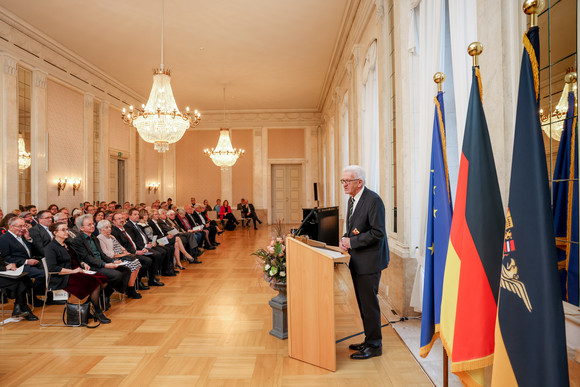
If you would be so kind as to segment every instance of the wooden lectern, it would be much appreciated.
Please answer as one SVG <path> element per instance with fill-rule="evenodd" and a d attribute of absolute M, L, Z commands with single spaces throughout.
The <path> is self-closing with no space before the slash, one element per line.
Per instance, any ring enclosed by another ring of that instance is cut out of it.
<path fill-rule="evenodd" d="M 313 241 L 301 242 L 289 236 L 286 243 L 288 329 L 289 351 L 290 357 L 333 371 L 336 371 L 336 347 L 334 307 L 334 262 L 348 262 L 350 257 L 347 253 L 334 246 L 329 246 L 318 248 L 311 245 L 324 246 L 324 243 Z"/>

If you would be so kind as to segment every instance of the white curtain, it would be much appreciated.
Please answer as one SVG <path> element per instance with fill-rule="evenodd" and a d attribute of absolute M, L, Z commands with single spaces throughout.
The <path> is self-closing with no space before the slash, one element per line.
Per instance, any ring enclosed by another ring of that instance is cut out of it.
<path fill-rule="evenodd" d="M 411 1 L 409 4 L 412 13 L 410 31 L 411 35 L 407 41 L 411 44 L 408 48 L 411 66 L 410 89 L 411 123 L 410 150 L 411 194 L 410 201 L 411 226 L 409 239 L 410 255 L 418 260 L 418 267 L 411 297 L 411 306 L 420 309 L 423 277 L 422 273 L 424 261 L 426 221 L 427 213 L 427 192 L 428 188 L 430 155 L 434 108 L 433 99 L 436 94 L 436 86 L 432 80 L 434 73 L 441 71 L 440 62 L 442 11 L 443 0 Z"/>
<path fill-rule="evenodd" d="M 360 141 L 361 147 L 359 154 L 361 155 L 361 166 L 366 170 L 366 185 L 375 192 L 379 192 L 379 181 L 378 156 L 379 152 L 378 131 L 378 85 L 376 64 L 377 62 L 377 45 L 375 40 L 368 49 L 366 54 L 361 76 L 362 90 L 362 136 Z"/>

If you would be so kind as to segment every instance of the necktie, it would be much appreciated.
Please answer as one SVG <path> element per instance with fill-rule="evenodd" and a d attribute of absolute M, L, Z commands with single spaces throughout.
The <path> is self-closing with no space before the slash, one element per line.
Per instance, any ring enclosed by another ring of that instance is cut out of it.
<path fill-rule="evenodd" d="M 184 225 L 185 225 L 187 230 L 191 229 L 191 227 L 188 221 L 187 222 L 187 217 L 185 216 L 181 218 L 183 221 Z"/>
<path fill-rule="evenodd" d="M 350 221 L 353 211 L 354 198 L 353 197 L 349 197 L 348 203 L 348 207 L 347 226 L 347 232 L 350 228 Z"/>
<path fill-rule="evenodd" d="M 129 236 L 124 229 L 122 231 L 124 235 L 125 235 L 132 245 L 133 247 L 133 249 L 137 250 L 136 247 L 135 243 L 132 240 Z"/>

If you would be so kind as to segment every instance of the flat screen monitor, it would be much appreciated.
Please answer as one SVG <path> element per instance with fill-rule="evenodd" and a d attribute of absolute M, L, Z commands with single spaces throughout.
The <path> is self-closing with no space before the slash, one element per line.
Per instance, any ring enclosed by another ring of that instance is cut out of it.
<path fill-rule="evenodd" d="M 327 245 L 338 246 L 340 234 L 339 233 L 339 216 L 338 207 L 327 207 L 325 208 L 317 208 L 315 214 L 313 214 L 304 226 L 301 235 L 307 235 L 312 239 L 314 239 L 326 243 Z M 305 219 L 312 210 L 312 208 L 303 208 L 303 219 Z"/>

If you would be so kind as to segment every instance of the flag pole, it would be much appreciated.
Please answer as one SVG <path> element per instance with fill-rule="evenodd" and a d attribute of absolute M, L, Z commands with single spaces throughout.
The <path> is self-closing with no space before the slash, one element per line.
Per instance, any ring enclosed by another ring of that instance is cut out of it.
<path fill-rule="evenodd" d="M 443 354 L 443 387 L 448 387 L 448 358 L 447 353 L 444 347 L 442 348 Z M 437 93 L 442 92 L 442 87 L 445 80 L 445 74 L 441 72 L 438 72 L 434 74 L 433 79 L 434 81 L 437 85 Z"/>

